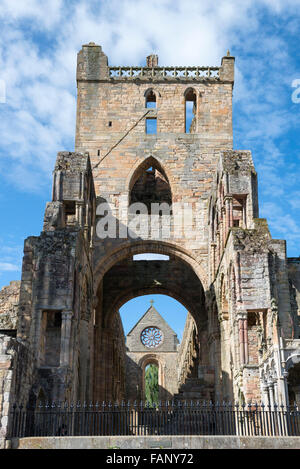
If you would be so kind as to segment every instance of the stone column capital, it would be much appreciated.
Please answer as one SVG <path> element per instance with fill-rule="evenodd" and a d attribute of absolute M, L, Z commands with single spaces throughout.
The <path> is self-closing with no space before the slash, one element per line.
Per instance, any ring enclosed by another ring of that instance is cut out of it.
<path fill-rule="evenodd" d="M 69 310 L 65 310 L 61 312 L 62 316 L 62 320 L 65 320 L 72 319 L 73 315 L 73 311 Z"/>
<path fill-rule="evenodd" d="M 237 320 L 241 319 L 243 320 L 247 319 L 248 315 L 248 314 L 247 310 L 239 309 L 236 314 L 236 318 Z"/>

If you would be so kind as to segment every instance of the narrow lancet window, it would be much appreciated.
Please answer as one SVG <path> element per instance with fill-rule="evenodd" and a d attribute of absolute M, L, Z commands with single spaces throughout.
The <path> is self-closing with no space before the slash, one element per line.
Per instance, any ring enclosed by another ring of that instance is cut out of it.
<path fill-rule="evenodd" d="M 194 133 L 196 129 L 196 116 L 197 104 L 196 93 L 194 89 L 190 88 L 188 88 L 185 93 L 185 133 Z"/>

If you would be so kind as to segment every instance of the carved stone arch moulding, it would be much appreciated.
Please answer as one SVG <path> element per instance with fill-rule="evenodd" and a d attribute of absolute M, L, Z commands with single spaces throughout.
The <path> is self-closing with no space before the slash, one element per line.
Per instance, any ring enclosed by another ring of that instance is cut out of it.
<path fill-rule="evenodd" d="M 285 365 L 286 371 L 287 371 L 294 366 L 300 363 L 300 353 L 294 353 L 287 358 L 286 363 L 286 367 Z"/>
<path fill-rule="evenodd" d="M 173 256 L 182 259 L 182 261 L 188 264 L 194 271 L 205 291 L 208 289 L 208 281 L 206 269 L 202 265 L 203 262 L 201 258 L 197 259 L 193 254 L 181 246 L 174 243 L 159 241 L 152 241 L 137 241 L 139 242 L 126 241 L 116 248 L 112 250 L 105 256 L 98 263 L 95 267 L 95 271 L 94 275 L 95 281 L 95 291 L 98 291 L 99 286 L 104 275 L 113 265 L 122 260 L 137 254 L 150 253 L 163 254 Z"/>
<path fill-rule="evenodd" d="M 171 192 L 173 195 L 173 191 L 172 187 L 173 183 L 172 177 L 166 169 L 165 164 L 161 159 L 156 156 L 149 155 L 143 159 L 139 158 L 137 159 L 128 174 L 125 184 L 125 192 L 129 195 L 134 185 L 137 180 L 142 174 L 145 171 L 151 166 L 155 167 L 164 177 L 170 186 Z"/>
<path fill-rule="evenodd" d="M 157 99 L 157 97 L 161 97 L 161 92 L 160 94 L 159 90 L 154 87 L 151 87 L 147 89 L 144 93 L 144 97 L 146 98 L 152 93 L 154 93 L 156 97 Z"/>

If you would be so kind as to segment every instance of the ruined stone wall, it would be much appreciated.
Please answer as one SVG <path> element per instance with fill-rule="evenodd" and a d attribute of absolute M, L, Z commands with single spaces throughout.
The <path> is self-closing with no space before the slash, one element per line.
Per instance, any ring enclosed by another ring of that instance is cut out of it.
<path fill-rule="evenodd" d="M 193 373 L 195 364 L 193 359 L 199 358 L 196 341 L 196 326 L 192 316 L 188 313 L 183 334 L 182 340 L 178 349 L 177 364 L 178 381 L 179 385 L 183 384 L 188 376 L 191 376 L 191 373 Z M 196 377 L 199 371 L 196 368 Z"/>
<path fill-rule="evenodd" d="M 88 156 L 76 153 L 62 152 L 58 154 L 54 173 L 52 201 L 47 204 L 43 231 L 39 237 L 30 237 L 25 241 L 19 304 L 17 340 L 22 346 L 22 354 L 19 350 L 14 364 L 16 379 L 15 400 L 33 405 L 39 400 L 87 400 L 91 398 L 93 371 L 93 275 L 91 267 L 91 258 L 90 243 L 93 233 L 95 210 L 94 190 Z M 17 370 L 25 356 L 29 358 L 28 366 L 24 366 L 20 376 Z"/>
<path fill-rule="evenodd" d="M 16 340 L 0 336 L 1 358 L 0 402 L 3 417 L 7 417 L 9 399 L 34 403 L 40 398 L 66 400 L 120 400 L 125 394 L 129 398 L 144 398 L 144 369 L 151 362 L 159 365 L 160 399 L 167 399 L 178 392 L 178 380 L 184 387 L 197 367 L 197 378 L 210 381 L 208 399 L 262 400 L 266 403 L 287 402 L 287 375 L 300 361 L 299 330 L 299 259 L 287 260 L 284 240 L 272 240 L 266 220 L 259 219 L 257 177 L 250 151 L 232 151 L 232 92 L 234 77 L 234 57 L 223 57 L 221 67 L 158 67 L 157 57 L 148 58 L 148 67 L 110 67 L 101 47 L 92 43 L 83 47 L 79 54 L 77 71 L 78 97 L 75 153 L 59 152 L 54 170 L 52 201 L 47 204 L 42 235 L 25 240 Z M 147 323 L 142 320 L 127 341 L 126 374 L 123 331 L 118 310 L 129 298 L 148 293 L 168 294 L 184 304 L 195 322 L 196 330 L 189 318 L 179 357 L 175 335 L 159 319 L 157 325 L 165 331 L 165 341 L 153 350 L 141 345 L 141 332 Z M 128 202 L 142 200 L 149 195 L 147 206 L 154 200 L 172 202 L 172 233 L 165 238 L 150 236 L 146 221 L 128 235 Z M 18 285 L 13 283 L 0 293 L 0 323 L 14 329 Z M 100 202 L 110 202 L 117 229 L 115 236 L 102 239 L 97 234 L 96 226 L 106 215 L 95 210 Z M 179 222 L 176 203 L 190 204 L 194 214 L 181 233 L 175 232 Z M 133 262 L 132 255 L 147 252 L 169 255 L 169 262 Z M 185 102 L 188 96 L 193 96 L 194 116 L 190 133 L 185 133 Z M 157 133 L 153 135 L 146 132 L 147 119 L 157 120 Z M 155 109 L 146 107 L 149 94 L 157 100 Z"/>
<path fill-rule="evenodd" d="M 0 330 L 17 329 L 17 321 L 18 309 L 20 290 L 20 281 L 12 281 L 9 286 L 4 287 L 0 292 Z"/>
<path fill-rule="evenodd" d="M 9 420 L 10 405 L 13 401 L 15 396 L 13 387 L 14 371 L 14 363 L 16 363 L 17 352 L 16 349 L 16 341 L 14 338 L 17 327 L 18 303 L 19 303 L 20 285 L 20 281 L 12 281 L 9 286 L 3 288 L 0 292 L 0 438 L 4 437 L 6 433 Z"/>
<path fill-rule="evenodd" d="M 286 246 L 284 240 L 272 240 L 266 220 L 258 218 L 257 180 L 250 152 L 225 152 L 221 157 L 215 179 L 215 184 L 210 201 L 209 230 L 210 246 L 210 274 L 212 281 L 211 292 L 216 298 L 220 326 L 222 382 L 220 388 L 229 397 L 228 391 L 231 386 L 234 399 L 245 400 L 263 400 L 267 405 L 277 402 L 286 403 L 286 375 L 284 360 L 286 344 L 298 333 L 296 292 L 288 272 L 289 263 L 286 257 Z M 292 269 L 295 283 L 297 283 L 297 268 Z"/>
<path fill-rule="evenodd" d="M 12 370 L 12 364 L 13 356 L 14 352 L 11 347 L 11 340 L 8 336 L 0 334 L 0 438 L 5 437 L 7 430 L 8 421 L 9 415 L 9 408 L 11 397 L 11 384 L 13 371 Z"/>
<path fill-rule="evenodd" d="M 300 336 L 300 262 L 299 258 L 290 258 L 287 260 L 288 264 L 288 272 L 290 291 L 291 306 L 292 314 L 295 326 L 294 338 L 299 340 Z"/>
<path fill-rule="evenodd" d="M 30 403 L 32 383 L 37 379 L 37 370 L 35 367 L 35 358 L 28 347 L 19 339 L 2 334 L 0 334 L 0 438 L 5 436 L 9 428 L 11 422 L 10 417 L 14 404 L 26 406 Z"/>
<path fill-rule="evenodd" d="M 107 373 L 105 377 L 105 384 L 108 389 L 111 384 L 111 389 L 112 391 L 111 396 L 112 400 L 120 402 L 121 400 L 125 399 L 126 389 L 126 379 L 129 379 L 126 375 L 126 353 L 125 338 L 124 331 L 121 318 L 118 311 L 114 316 L 113 326 L 111 331 L 112 351 L 112 357 L 111 364 L 109 368 L 106 367 Z"/>

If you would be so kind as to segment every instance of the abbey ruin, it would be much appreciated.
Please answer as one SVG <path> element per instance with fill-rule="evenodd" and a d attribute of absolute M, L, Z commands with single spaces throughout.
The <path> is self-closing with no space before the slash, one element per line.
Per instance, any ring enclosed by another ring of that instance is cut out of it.
<path fill-rule="evenodd" d="M 159 366 L 161 398 L 223 400 L 284 405 L 300 402 L 300 258 L 287 258 L 285 240 L 272 239 L 266 220 L 259 218 L 257 177 L 250 150 L 233 150 L 232 103 L 235 59 L 229 53 L 223 58 L 219 67 L 160 67 L 156 54 L 148 56 L 146 67 L 111 67 L 101 46 L 91 43 L 83 46 L 78 55 L 77 74 L 77 116 L 75 152 L 58 152 L 53 175 L 52 201 L 46 205 L 43 229 L 40 235 L 25 240 L 21 282 L 14 282 L 0 292 L 0 437 L 6 437 L 10 408 L 15 403 L 34 406 L 40 401 L 120 401 L 124 399 L 143 399 L 143 385 L 128 379 L 135 374 L 126 367 L 126 357 L 129 353 L 142 378 L 146 364 L 154 362 Z M 179 353 L 171 332 L 160 333 L 160 327 L 149 322 L 138 329 L 134 351 L 126 349 L 119 308 L 128 301 L 142 294 L 166 294 L 179 301 L 189 312 Z M 177 366 L 174 380 L 166 391 L 164 384 L 168 382 L 168 354 L 175 354 Z M 135 260 L 133 256 L 145 253 L 165 255 L 167 260 Z M 146 342 L 150 325 L 156 328 L 157 342 Z M 192 110 L 192 125 L 186 129 L 188 102 Z M 142 210 L 153 206 L 158 210 L 150 215 Z M 167 337 L 174 345 L 167 349 Z"/>

